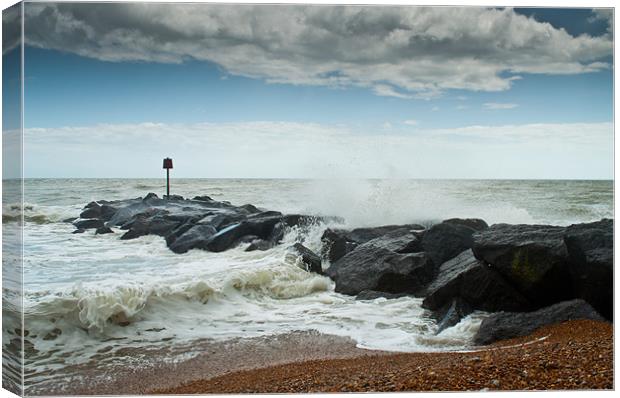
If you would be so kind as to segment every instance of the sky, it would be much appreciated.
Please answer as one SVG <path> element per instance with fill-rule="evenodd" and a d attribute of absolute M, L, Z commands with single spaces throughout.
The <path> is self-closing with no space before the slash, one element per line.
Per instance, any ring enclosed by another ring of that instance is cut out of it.
<path fill-rule="evenodd" d="M 516 178 L 613 179 L 613 18 L 610 10 L 598 9 L 439 7 L 279 6 L 184 4 L 113 4 L 25 3 L 24 176 L 29 177 L 161 177 L 161 158 L 173 157 L 175 177 L 317 178 Z M 18 38 L 11 44 L 5 32 L 3 60 L 6 66 L 18 51 Z M 4 134 L 16 127 L 5 115 Z"/>

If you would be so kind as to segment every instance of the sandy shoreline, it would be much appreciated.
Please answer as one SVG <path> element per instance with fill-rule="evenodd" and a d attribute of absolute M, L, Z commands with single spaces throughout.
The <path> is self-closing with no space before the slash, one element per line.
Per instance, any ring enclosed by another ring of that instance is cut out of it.
<path fill-rule="evenodd" d="M 360 355 L 343 359 L 319 359 L 238 371 L 215 377 L 203 376 L 201 380 L 190 382 L 174 388 L 155 389 L 150 393 L 181 394 L 212 393 L 300 393 L 304 392 L 407 391 L 509 390 L 526 390 L 613 389 L 613 324 L 605 322 L 579 320 L 545 327 L 524 338 L 513 339 L 491 345 L 486 349 L 470 352 L 390 354 L 372 352 L 368 355 Z"/>

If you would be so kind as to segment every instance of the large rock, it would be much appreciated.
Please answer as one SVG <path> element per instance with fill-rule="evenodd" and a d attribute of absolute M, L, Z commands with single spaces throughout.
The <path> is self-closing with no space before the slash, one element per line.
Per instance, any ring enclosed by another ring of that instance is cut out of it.
<path fill-rule="evenodd" d="M 600 321 L 604 320 L 594 309 L 591 305 L 581 299 L 561 302 L 538 310 L 533 312 L 523 313 L 502 312 L 491 315 L 482 322 L 480 327 L 474 338 L 475 343 L 481 345 L 489 344 L 500 340 L 529 335 L 530 334 L 541 327 L 552 324 L 564 322 L 569 320 L 588 319 Z"/>
<path fill-rule="evenodd" d="M 75 221 L 74 220 L 73 225 L 78 229 L 96 229 L 100 228 L 104 226 L 104 224 L 101 220 L 97 219 L 79 219 Z"/>
<path fill-rule="evenodd" d="M 422 305 L 425 308 L 436 311 L 449 304 L 455 299 L 460 299 L 465 301 L 474 309 L 492 312 L 501 311 L 525 311 L 533 308 L 528 300 L 506 281 L 500 273 L 481 261 L 475 258 L 471 250 L 465 250 L 456 257 L 446 262 L 440 266 L 437 276 L 429 285 L 426 290 L 426 296 Z"/>
<path fill-rule="evenodd" d="M 311 250 L 300 243 L 296 243 L 291 247 L 291 251 L 298 255 L 305 267 L 307 271 L 316 273 L 321 274 L 323 273 L 322 268 L 322 264 L 320 256 L 319 256 Z"/>
<path fill-rule="evenodd" d="M 186 231 L 169 244 L 169 249 L 176 253 L 185 253 L 190 250 L 196 248 L 203 249 L 207 249 L 212 237 L 217 233 L 216 229 L 213 226 L 205 224 L 199 224 L 193 226 Z"/>
<path fill-rule="evenodd" d="M 474 243 L 473 234 L 478 231 L 486 228 L 486 224 L 483 220 L 473 219 L 450 219 L 438 224 L 434 225 L 425 232 L 421 244 L 423 249 L 437 266 L 454 257 L 465 250 L 472 248 Z"/>
<path fill-rule="evenodd" d="M 545 225 L 519 225 L 497 224 L 488 229 L 475 234 L 473 251 L 476 257 L 491 265 L 534 304 L 541 307 L 574 297 L 572 286 L 568 271 L 568 254 L 564 239 L 565 228 Z"/>
<path fill-rule="evenodd" d="M 385 236 L 374 239 L 359 246 L 334 263 L 326 270 L 326 274 L 336 282 L 335 290 L 340 293 L 351 295 L 356 295 L 365 290 L 372 290 L 393 293 L 407 293 L 418 294 L 434 276 L 434 267 L 432 263 L 424 253 L 410 253 L 402 254 L 397 252 L 407 246 L 410 240 L 418 239 L 413 234 L 405 235 L 395 234 L 399 236 Z"/>
<path fill-rule="evenodd" d="M 407 225 L 392 225 L 376 227 L 362 228 L 357 228 L 352 230 L 334 229 L 326 229 L 321 239 L 323 244 L 321 252 L 322 257 L 326 258 L 332 263 L 338 260 L 361 244 L 385 235 L 389 233 L 396 234 L 408 234 L 412 231 L 419 231 L 425 228 L 417 224 L 409 224 Z M 420 246 L 417 251 L 422 251 Z M 411 248 L 411 252 L 414 252 L 414 248 Z"/>
<path fill-rule="evenodd" d="M 613 220 L 604 219 L 597 222 L 569 226 L 566 230 L 564 241 L 567 248 L 569 259 L 569 270 L 575 291 L 576 296 L 587 301 L 602 315 L 609 320 L 613 319 Z"/>

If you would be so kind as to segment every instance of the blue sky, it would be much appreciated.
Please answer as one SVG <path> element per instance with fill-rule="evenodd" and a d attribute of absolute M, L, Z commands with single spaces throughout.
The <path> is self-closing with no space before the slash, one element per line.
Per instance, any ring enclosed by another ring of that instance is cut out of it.
<path fill-rule="evenodd" d="M 199 5 L 189 13 L 183 4 L 164 7 L 153 3 L 137 10 L 128 5 L 59 5 L 27 4 L 25 79 L 26 177 L 138 177 L 159 176 L 160 157 L 175 156 L 188 167 L 175 170 L 181 177 L 325 177 L 502 178 L 611 178 L 613 174 L 613 66 L 609 13 L 584 9 L 522 9 L 512 10 L 383 8 L 290 7 L 274 12 L 267 7 L 253 8 Z M 109 167 L 110 156 L 131 157 L 137 164 Z"/>

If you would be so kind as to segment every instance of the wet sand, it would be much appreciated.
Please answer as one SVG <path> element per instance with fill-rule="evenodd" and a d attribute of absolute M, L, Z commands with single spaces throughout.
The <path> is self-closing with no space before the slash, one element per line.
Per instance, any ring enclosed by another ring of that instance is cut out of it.
<path fill-rule="evenodd" d="M 568 390 L 613 389 L 613 325 L 609 323 L 579 320 L 541 328 L 528 337 L 508 340 L 477 351 L 463 352 L 392 354 L 364 351 L 351 348 L 339 352 L 345 359 L 324 358 L 318 359 L 290 361 L 295 363 L 272 365 L 266 357 L 258 362 L 268 366 L 260 366 L 250 370 L 239 370 L 213 377 L 213 372 L 203 374 L 199 380 L 183 384 L 173 388 L 154 388 L 150 393 L 181 394 L 212 393 L 269 393 L 437 391 L 488 390 Z M 320 354 L 321 350 L 315 351 L 308 358 Z M 292 350 L 296 352 L 305 350 L 310 346 Z M 283 361 L 289 353 L 280 353 Z M 194 372 L 187 380 L 201 372 Z"/>
<path fill-rule="evenodd" d="M 27 388 L 27 395 L 122 395 L 127 394 L 138 395 L 150 393 L 154 390 L 167 389 L 178 386 L 193 380 L 208 379 L 242 370 L 266 368 L 289 363 L 302 363 L 313 360 L 326 359 L 352 358 L 373 355 L 387 355 L 387 352 L 373 351 L 356 348 L 354 341 L 348 338 L 321 334 L 315 331 L 308 332 L 296 332 L 279 335 L 233 340 L 222 342 L 207 340 L 198 341 L 189 346 L 170 347 L 166 349 L 124 348 L 114 353 L 105 353 L 95 356 L 88 363 L 67 367 L 63 375 L 50 373 L 45 384 Z M 193 353 L 193 357 L 183 358 L 184 353 Z"/>

